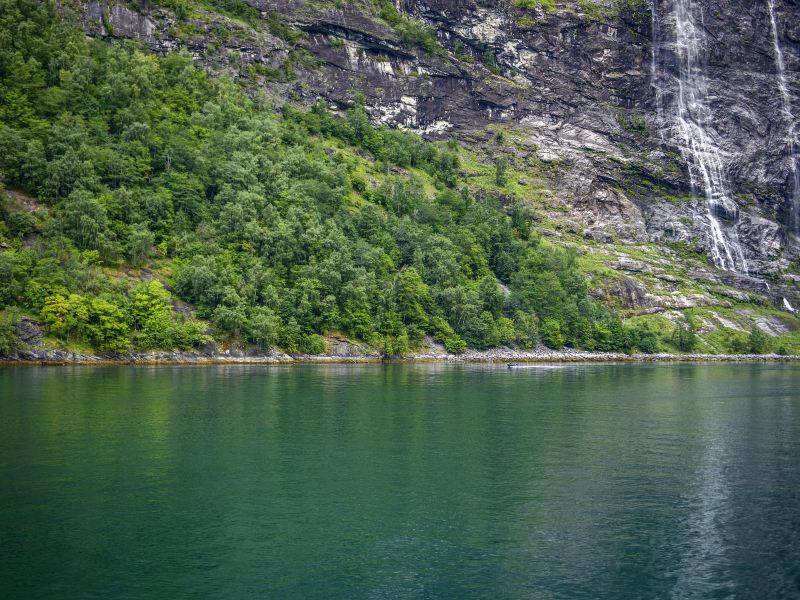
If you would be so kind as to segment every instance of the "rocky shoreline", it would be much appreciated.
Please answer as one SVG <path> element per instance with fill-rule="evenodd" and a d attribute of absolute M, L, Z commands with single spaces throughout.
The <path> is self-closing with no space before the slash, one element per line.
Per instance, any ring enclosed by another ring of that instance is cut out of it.
<path fill-rule="evenodd" d="M 754 355 L 662 354 L 635 354 L 591 352 L 566 349 L 556 351 L 544 348 L 528 351 L 519 351 L 507 348 L 499 348 L 483 351 L 470 350 L 460 354 L 449 354 L 442 352 L 434 352 L 395 356 L 389 356 L 376 353 L 309 355 L 276 352 L 262 353 L 251 353 L 236 351 L 205 353 L 197 352 L 165 351 L 141 353 L 100 355 L 83 354 L 57 350 L 18 352 L 7 358 L 0 358 L 0 365 L 155 365 L 206 365 L 229 364 L 281 365 L 298 364 L 341 364 L 415 362 L 424 363 L 578 363 L 607 362 L 642 363 L 671 362 L 715 362 L 735 363 L 758 362 L 800 362 L 799 355 L 786 356 L 774 354 Z"/>

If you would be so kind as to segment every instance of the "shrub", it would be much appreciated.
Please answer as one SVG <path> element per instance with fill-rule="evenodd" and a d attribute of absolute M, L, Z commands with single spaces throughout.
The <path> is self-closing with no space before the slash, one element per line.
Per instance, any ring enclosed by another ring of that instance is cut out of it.
<path fill-rule="evenodd" d="M 18 299 L 26 290 L 28 278 L 28 265 L 27 256 L 23 253 L 17 252 L 13 250 L 0 251 L 0 307 L 15 303 Z"/>
<path fill-rule="evenodd" d="M 538 329 L 536 319 L 533 315 L 518 310 L 514 314 L 514 320 L 515 342 L 518 347 L 525 349 L 530 349 L 535 347 L 539 340 Z"/>
<path fill-rule="evenodd" d="M 698 338 L 693 327 L 689 324 L 679 324 L 675 329 L 673 336 L 673 342 L 678 349 L 682 352 L 689 353 L 693 352 L 696 348 L 698 343 Z"/>
<path fill-rule="evenodd" d="M 596 21 L 601 19 L 607 15 L 607 9 L 593 0 L 579 0 L 579 5 L 587 20 L 592 21 Z"/>
<path fill-rule="evenodd" d="M 103 298 L 87 298 L 73 293 L 66 297 L 61 294 L 55 294 L 46 298 L 40 316 L 51 334 L 64 339 L 88 343 L 103 351 L 124 352 L 129 347 L 129 328 L 125 314 L 119 306 Z"/>
<path fill-rule="evenodd" d="M 93 298 L 85 301 L 87 317 L 86 322 L 82 324 L 89 342 L 97 348 L 117 353 L 126 351 L 129 346 L 129 329 L 124 313 L 120 307 L 102 298 Z"/>
<path fill-rule="evenodd" d="M 5 222 L 11 235 L 17 238 L 22 238 L 33 231 L 35 226 L 35 220 L 31 212 L 27 210 L 16 210 L 8 212 L 5 216 Z"/>
<path fill-rule="evenodd" d="M 16 331 L 16 327 L 19 320 L 19 316 L 16 311 L 10 310 L 0 311 L 0 357 L 8 356 L 14 348 L 17 341 Z"/>
<path fill-rule="evenodd" d="M 748 343 L 748 351 L 753 354 L 763 354 L 768 352 L 771 346 L 771 340 L 769 336 L 757 326 L 753 326 L 749 334 Z"/>
<path fill-rule="evenodd" d="M 649 6 L 646 0 L 615 0 L 614 7 L 616 14 L 623 22 L 635 28 L 639 28 L 649 21 Z"/>
<path fill-rule="evenodd" d="M 279 341 L 282 349 L 289 354 L 293 354 L 301 351 L 302 333 L 298 324 L 294 318 L 291 318 L 281 329 Z"/>
<path fill-rule="evenodd" d="M 140 266 L 144 264 L 149 257 L 151 249 L 154 243 L 154 236 L 145 225 L 140 225 L 131 229 L 128 238 L 126 246 L 126 252 L 129 262 L 134 266 Z"/>
<path fill-rule="evenodd" d="M 508 161 L 502 157 L 496 160 L 495 167 L 495 183 L 500 187 L 505 187 L 508 182 L 507 173 Z"/>
<path fill-rule="evenodd" d="M 638 324 L 625 329 L 625 346 L 628 351 L 638 351 L 645 354 L 652 354 L 657 352 L 658 348 L 658 335 L 645 325 Z"/>
<path fill-rule="evenodd" d="M 134 343 L 140 348 L 168 348 L 189 349 L 202 345 L 208 339 L 204 333 L 205 324 L 174 314 L 172 308 L 172 296 L 158 280 L 140 283 L 131 290 L 129 312 L 132 324 Z"/>
<path fill-rule="evenodd" d="M 326 354 L 328 348 L 327 342 L 323 336 L 316 334 L 303 335 L 299 349 L 303 354 L 318 355 Z"/>
<path fill-rule="evenodd" d="M 262 350 L 267 350 L 275 346 L 279 342 L 281 330 L 281 318 L 270 309 L 263 307 L 257 307 L 252 312 L 246 326 L 246 336 L 248 340 L 254 343 Z"/>
<path fill-rule="evenodd" d="M 556 10 L 555 0 L 513 0 L 513 5 L 518 8 L 530 10 L 540 7 L 549 12 L 552 12 Z"/>
<path fill-rule="evenodd" d="M 404 45 L 411 48 L 418 47 L 430 54 L 441 52 L 441 47 L 438 42 L 435 31 L 416 19 L 407 16 L 398 11 L 391 0 L 380 0 L 380 15 L 394 30 Z"/>
<path fill-rule="evenodd" d="M 444 340 L 445 349 L 450 353 L 455 354 L 459 354 L 464 352 L 467 348 L 467 344 L 463 339 L 456 335 L 455 335 Z"/>
<path fill-rule="evenodd" d="M 542 323 L 541 332 L 542 341 L 548 348 L 555 349 L 559 349 L 564 346 L 565 340 L 561 330 L 561 323 L 555 319 L 549 318 Z"/>
<path fill-rule="evenodd" d="M 523 15 L 518 17 L 516 21 L 517 26 L 524 29 L 528 29 L 533 28 L 536 24 L 536 20 L 529 15 Z"/>
<path fill-rule="evenodd" d="M 482 62 L 487 69 L 494 74 L 498 75 L 501 71 L 499 65 L 498 65 L 496 56 L 494 52 L 491 48 L 487 47 L 484 51 L 482 58 Z"/>

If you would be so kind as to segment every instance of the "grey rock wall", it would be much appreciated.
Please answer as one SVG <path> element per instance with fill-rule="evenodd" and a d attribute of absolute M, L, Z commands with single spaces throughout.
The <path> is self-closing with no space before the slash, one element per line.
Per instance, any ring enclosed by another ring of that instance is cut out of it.
<path fill-rule="evenodd" d="M 195 33 L 179 36 L 174 15 L 141 1 L 137 10 L 119 3 L 84 3 L 83 23 L 89 35 L 135 38 L 164 53 L 185 46 L 205 68 L 241 75 L 243 65 L 257 64 L 277 70 L 293 50 L 302 49 L 316 60 L 315 66 L 295 65 L 293 80 L 274 81 L 256 78 L 252 83 L 276 97 L 309 104 L 322 99 L 338 110 L 350 105 L 354 92 L 364 93 L 373 120 L 438 138 L 454 136 L 481 149 L 492 134 L 486 127 L 500 124 L 524 139 L 525 152 L 549 168 L 553 215 L 563 222 L 565 231 L 577 231 L 596 241 L 616 244 L 643 241 L 662 243 L 680 242 L 703 251 L 710 250 L 709 230 L 701 218 L 704 197 L 690 188 L 686 161 L 679 153 L 669 112 L 677 64 L 672 42 L 675 33 L 669 18 L 675 0 L 654 0 L 642 10 L 615 14 L 615 0 L 596 1 L 608 10 L 598 18 L 585 14 L 577 1 L 558 2 L 556 11 L 517 8 L 511 1 L 447 0 L 401 0 L 396 6 L 435 29 L 445 52 L 430 55 L 404 46 L 370 0 L 335 2 L 292 0 L 246 0 L 261 12 L 264 23 L 251 28 L 213 15 L 194 24 Z M 797 235 L 790 228 L 792 195 L 786 120 L 782 111 L 766 0 L 694 0 L 701 10 L 708 41 L 706 56 L 713 127 L 723 153 L 736 207 L 725 221 L 741 240 L 750 268 L 750 274 L 705 271 L 698 276 L 761 292 L 769 278 L 771 293 L 800 301 L 796 280 L 798 253 Z M 796 0 L 774 0 L 793 105 L 800 114 L 800 3 Z M 270 35 L 266 20 L 270 13 L 307 34 L 295 43 Z M 483 65 L 483 56 L 495 56 L 497 72 Z"/>

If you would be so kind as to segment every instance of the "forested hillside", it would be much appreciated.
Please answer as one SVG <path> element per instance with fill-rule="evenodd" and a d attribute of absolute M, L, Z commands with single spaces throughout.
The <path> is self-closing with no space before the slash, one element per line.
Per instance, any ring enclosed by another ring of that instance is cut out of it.
<path fill-rule="evenodd" d="M 345 114 L 333 114 L 322 102 L 310 110 L 274 104 L 229 78 L 198 70 L 185 50 L 159 56 L 132 42 L 87 39 L 67 7 L 30 0 L 1 0 L 0 5 L 0 171 L 3 187 L 0 232 L 0 303 L 3 323 L 0 351 L 10 353 L 18 342 L 20 321 L 41 324 L 49 344 L 113 354 L 160 348 L 198 349 L 212 344 L 315 354 L 326 353 L 329 333 L 344 336 L 391 355 L 411 352 L 432 338 L 453 352 L 504 345 L 528 349 L 540 344 L 609 351 L 693 350 L 697 343 L 692 319 L 653 331 L 644 319 L 624 323 L 617 310 L 591 298 L 577 252 L 542 239 L 532 227 L 529 204 L 504 193 L 507 164 L 500 159 L 492 168 L 490 184 L 477 187 L 465 176 L 465 166 L 477 160 L 458 140 L 427 142 L 413 134 L 371 125 L 358 92 Z M 739 351 L 767 350 L 766 336 L 755 331 L 734 340 Z"/>

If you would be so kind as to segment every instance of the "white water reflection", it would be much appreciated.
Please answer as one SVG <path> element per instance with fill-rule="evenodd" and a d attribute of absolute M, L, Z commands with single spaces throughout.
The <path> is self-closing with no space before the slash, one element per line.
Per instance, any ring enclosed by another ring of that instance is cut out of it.
<path fill-rule="evenodd" d="M 729 544 L 726 539 L 726 532 L 730 532 L 730 523 L 732 514 L 731 489 L 727 471 L 732 460 L 729 448 L 731 431 L 726 431 L 714 414 L 706 414 L 706 431 L 700 441 L 703 445 L 703 450 L 697 470 L 690 498 L 686 498 L 687 504 L 693 508 L 683 526 L 685 530 L 676 584 L 672 592 L 672 598 L 684 598 L 707 597 L 709 582 L 715 581 L 713 592 L 723 598 L 726 592 L 734 593 L 735 588 L 732 582 L 720 581 L 719 574 L 730 570 Z"/>

